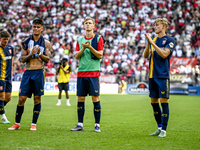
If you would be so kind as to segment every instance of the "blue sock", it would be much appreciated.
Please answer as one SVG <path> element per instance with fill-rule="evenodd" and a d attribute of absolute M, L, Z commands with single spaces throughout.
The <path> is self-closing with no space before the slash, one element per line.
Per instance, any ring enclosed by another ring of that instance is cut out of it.
<path fill-rule="evenodd" d="M 93 102 L 94 106 L 94 111 L 95 123 L 98 123 L 99 125 L 100 121 L 101 113 L 101 108 L 100 101 L 96 102 Z"/>
<path fill-rule="evenodd" d="M 33 118 L 32 123 L 36 124 L 39 117 L 39 116 L 41 109 L 41 103 L 37 104 L 34 105 L 33 114 Z"/>
<path fill-rule="evenodd" d="M 0 114 L 4 114 L 5 113 L 4 108 L 4 101 L 0 100 Z"/>
<path fill-rule="evenodd" d="M 78 118 L 78 122 L 79 122 L 83 123 L 83 119 L 85 111 L 85 102 L 78 102 L 77 107 Z"/>
<path fill-rule="evenodd" d="M 20 123 L 22 114 L 23 114 L 24 109 L 24 105 L 22 106 L 17 105 L 16 115 L 15 119 L 16 123 Z"/>
<path fill-rule="evenodd" d="M 162 130 L 165 130 L 166 132 L 169 117 L 169 108 L 168 103 L 161 103 L 162 109 L 163 110 L 162 115 Z"/>
<path fill-rule="evenodd" d="M 8 102 L 4 101 L 4 108 Z"/>
<path fill-rule="evenodd" d="M 152 107 L 153 107 L 154 115 L 156 121 L 158 126 L 159 127 L 157 128 L 162 127 L 161 112 L 161 110 L 159 104 L 159 103 L 151 103 Z"/>

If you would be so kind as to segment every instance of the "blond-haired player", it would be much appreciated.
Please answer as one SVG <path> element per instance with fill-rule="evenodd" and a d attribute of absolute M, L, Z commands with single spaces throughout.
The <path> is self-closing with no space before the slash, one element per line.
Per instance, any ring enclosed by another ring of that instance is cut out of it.
<path fill-rule="evenodd" d="M 167 19 L 163 18 L 159 18 L 155 20 L 154 24 L 154 28 L 155 32 L 157 35 L 153 40 L 148 33 L 144 35 L 146 36 L 147 44 L 144 53 L 144 57 L 150 59 L 149 64 L 149 96 L 151 99 L 151 104 L 153 108 L 155 120 L 156 120 L 158 126 L 158 130 L 157 130 L 152 134 L 149 135 L 154 135 L 160 137 L 166 137 L 166 132 L 169 116 L 169 110 L 168 101 L 169 97 L 170 81 L 169 79 L 170 61 L 175 44 L 175 41 L 173 37 L 167 36 L 165 32 L 168 27 L 168 23 Z M 161 104 L 162 108 L 162 112 L 159 105 L 159 100 L 160 99 Z"/>
<path fill-rule="evenodd" d="M 100 83 L 99 79 L 100 75 L 100 59 L 102 58 L 104 46 L 103 47 L 104 42 L 102 36 L 98 35 L 99 34 L 94 34 L 93 30 L 95 26 L 95 21 L 91 18 L 86 18 L 84 21 L 84 28 L 86 32 L 86 35 L 79 38 L 78 39 L 76 47 L 76 51 L 75 58 L 79 60 L 79 64 L 77 82 L 77 90 L 78 102 L 77 106 L 78 118 L 78 125 L 73 129 L 70 130 L 73 131 L 82 131 L 83 129 L 83 121 L 85 109 L 85 97 L 89 94 L 92 98 L 92 99 L 94 106 L 95 128 L 95 132 L 101 132 L 100 127 L 101 108 L 100 101 L 99 92 L 100 94 Z"/>

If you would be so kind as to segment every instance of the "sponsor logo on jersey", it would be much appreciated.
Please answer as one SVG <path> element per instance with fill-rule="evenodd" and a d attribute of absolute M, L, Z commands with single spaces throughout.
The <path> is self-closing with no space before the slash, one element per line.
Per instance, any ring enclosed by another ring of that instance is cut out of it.
<path fill-rule="evenodd" d="M 7 60 L 12 59 L 12 56 L 7 56 L 2 58 L 3 60 Z"/>

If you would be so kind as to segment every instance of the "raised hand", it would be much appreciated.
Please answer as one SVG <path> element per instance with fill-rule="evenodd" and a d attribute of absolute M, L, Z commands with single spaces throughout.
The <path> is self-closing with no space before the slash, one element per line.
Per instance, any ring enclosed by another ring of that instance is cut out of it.
<path fill-rule="evenodd" d="M 36 51 L 38 55 L 40 52 L 40 46 L 36 46 Z"/>
<path fill-rule="evenodd" d="M 145 36 L 147 40 L 151 45 L 153 42 L 152 38 L 150 37 L 148 33 L 146 33 Z"/>
<path fill-rule="evenodd" d="M 83 48 L 89 48 L 91 42 L 89 41 L 86 42 L 81 44 Z"/>
<path fill-rule="evenodd" d="M 38 47 L 34 47 L 31 52 L 30 50 L 29 53 L 31 53 L 32 57 L 35 53 L 37 48 Z"/>

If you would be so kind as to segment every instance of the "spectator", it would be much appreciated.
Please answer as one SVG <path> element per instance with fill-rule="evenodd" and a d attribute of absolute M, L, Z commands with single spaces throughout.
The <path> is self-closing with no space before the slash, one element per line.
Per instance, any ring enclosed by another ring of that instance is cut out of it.
<path fill-rule="evenodd" d="M 77 38 L 85 33 L 83 26 L 83 22 L 86 17 L 92 17 L 97 25 L 95 28 L 95 32 L 102 34 L 106 41 L 102 69 L 104 69 L 104 71 L 109 64 L 113 67 L 114 74 L 118 70 L 120 75 L 123 74 L 122 70 L 113 66 L 114 62 L 118 64 L 118 67 L 123 66 L 128 66 L 128 60 L 139 62 L 134 66 L 142 65 L 141 54 L 145 41 L 143 36 L 146 32 L 151 33 L 152 38 L 156 35 L 151 26 L 156 18 L 165 16 L 170 21 L 169 35 L 175 37 L 177 45 L 176 51 L 174 51 L 173 56 L 184 57 L 197 57 L 197 65 L 200 65 L 200 29 L 199 10 L 200 8 L 199 1 L 187 1 L 187 4 L 184 0 L 176 1 L 177 0 L 169 1 L 147 0 L 139 1 L 127 0 L 118 2 L 114 0 L 104 1 L 97 0 L 96 2 L 92 0 L 84 0 L 79 3 L 79 1 L 69 0 L 71 1 L 59 0 L 56 4 L 56 1 L 48 1 L 44 0 L 32 1 L 20 0 L 22 1 L 9 1 L 9 6 L 7 1 L 1 1 L 0 6 L 2 10 L 0 13 L 0 19 L 1 21 L 0 28 L 6 28 L 11 34 L 11 39 L 9 44 L 13 46 L 15 49 L 14 63 L 16 63 L 17 71 L 21 63 L 19 59 L 21 52 L 20 43 L 32 33 L 26 32 L 30 30 L 31 20 L 37 16 L 42 18 L 45 22 L 45 29 L 43 32 L 44 38 L 49 40 L 52 44 L 51 58 L 51 62 L 57 66 L 61 59 L 67 57 L 73 65 L 72 70 L 72 74 L 76 73 L 76 68 L 77 61 L 74 61 L 74 56 Z M 141 76 L 136 68 L 137 80 Z"/>

